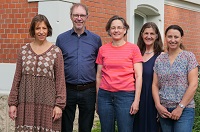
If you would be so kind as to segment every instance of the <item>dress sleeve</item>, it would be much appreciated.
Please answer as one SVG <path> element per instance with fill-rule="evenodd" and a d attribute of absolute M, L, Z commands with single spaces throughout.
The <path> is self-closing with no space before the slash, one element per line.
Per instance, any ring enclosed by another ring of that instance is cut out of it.
<path fill-rule="evenodd" d="M 17 106 L 18 104 L 18 93 L 20 85 L 20 83 L 22 75 L 22 55 L 21 50 L 18 55 L 17 61 L 16 63 L 16 67 L 13 81 L 10 93 L 8 99 L 8 105 L 11 106 Z"/>
<path fill-rule="evenodd" d="M 58 54 L 57 52 L 57 57 L 55 61 L 55 68 L 54 66 L 55 70 L 54 68 L 55 72 L 55 79 L 56 95 L 56 99 L 55 106 L 57 106 L 61 108 L 61 109 L 65 109 L 64 108 L 66 104 L 66 86 L 65 82 L 64 67 L 64 63 L 62 53 L 60 49 L 59 50 Z"/>

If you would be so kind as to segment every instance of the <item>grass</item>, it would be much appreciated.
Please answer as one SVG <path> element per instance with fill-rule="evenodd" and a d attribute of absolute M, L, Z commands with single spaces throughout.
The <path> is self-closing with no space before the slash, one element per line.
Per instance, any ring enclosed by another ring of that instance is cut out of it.
<path fill-rule="evenodd" d="M 101 132 L 100 124 L 99 120 L 98 120 L 94 122 L 95 124 L 95 126 L 92 130 L 92 132 Z"/>

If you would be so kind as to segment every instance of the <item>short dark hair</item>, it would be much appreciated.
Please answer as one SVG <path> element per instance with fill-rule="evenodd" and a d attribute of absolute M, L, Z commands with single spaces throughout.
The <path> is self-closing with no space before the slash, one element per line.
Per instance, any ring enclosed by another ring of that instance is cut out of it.
<path fill-rule="evenodd" d="M 184 36 L 184 32 L 182 28 L 180 26 L 176 25 L 170 25 L 165 31 L 165 36 L 166 36 L 168 31 L 171 29 L 178 30 L 180 33 L 182 38 Z M 180 48 L 184 50 L 185 48 L 181 42 L 180 47 Z M 168 51 L 168 48 L 167 49 Z"/>
<path fill-rule="evenodd" d="M 38 22 L 44 22 L 46 24 L 48 31 L 47 37 L 50 36 L 52 36 L 52 28 L 48 20 L 44 15 L 40 14 L 39 14 L 34 17 L 33 18 L 30 25 L 29 32 L 29 33 L 31 37 L 35 37 L 35 27 Z"/>
<path fill-rule="evenodd" d="M 105 28 L 107 33 L 108 33 L 109 37 L 110 36 L 110 32 L 111 24 L 114 20 L 120 20 L 123 24 L 123 25 L 126 30 L 126 34 L 125 32 L 124 37 L 127 33 L 129 28 L 129 26 L 124 18 L 121 17 L 117 15 L 115 15 L 111 17 L 108 21 Z"/>
<path fill-rule="evenodd" d="M 142 55 L 144 55 L 146 48 L 146 46 L 142 37 L 142 34 L 146 28 L 152 28 L 155 32 L 157 35 L 157 37 L 154 43 L 154 47 L 152 48 L 154 48 L 154 52 L 155 54 L 163 52 L 163 44 L 160 32 L 157 26 L 154 22 L 148 22 L 144 24 L 141 29 L 139 35 L 138 39 L 137 44 L 140 50 Z"/>
<path fill-rule="evenodd" d="M 73 10 L 75 7 L 79 7 L 80 6 L 84 8 L 86 12 L 86 15 L 88 15 L 88 10 L 87 6 L 83 5 L 85 4 L 79 3 L 74 3 L 70 9 L 70 15 L 72 15 Z"/>

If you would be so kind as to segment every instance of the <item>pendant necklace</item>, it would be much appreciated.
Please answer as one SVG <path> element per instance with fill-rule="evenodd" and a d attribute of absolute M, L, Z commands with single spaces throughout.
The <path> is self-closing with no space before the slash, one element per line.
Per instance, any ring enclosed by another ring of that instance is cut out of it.
<path fill-rule="evenodd" d="M 154 52 L 154 51 L 150 52 L 146 52 L 143 54 L 150 54 Z"/>

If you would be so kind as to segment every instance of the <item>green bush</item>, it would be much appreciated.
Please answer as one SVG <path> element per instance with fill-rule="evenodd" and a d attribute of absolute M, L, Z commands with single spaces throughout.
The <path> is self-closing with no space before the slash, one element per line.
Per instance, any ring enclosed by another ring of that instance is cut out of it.
<path fill-rule="evenodd" d="M 196 107 L 195 108 L 195 120 L 193 130 L 193 132 L 200 132 L 200 69 L 198 73 L 199 73 L 198 87 L 194 98 L 195 100 Z"/>

